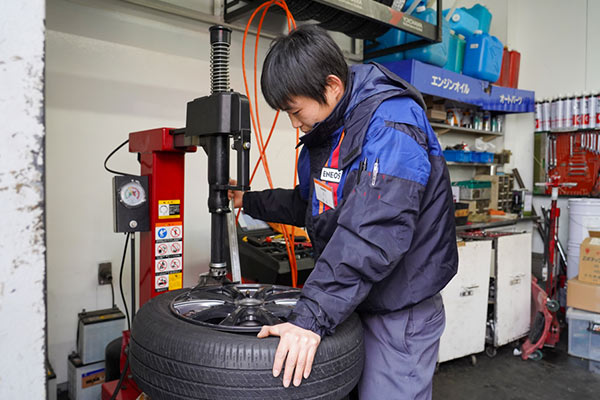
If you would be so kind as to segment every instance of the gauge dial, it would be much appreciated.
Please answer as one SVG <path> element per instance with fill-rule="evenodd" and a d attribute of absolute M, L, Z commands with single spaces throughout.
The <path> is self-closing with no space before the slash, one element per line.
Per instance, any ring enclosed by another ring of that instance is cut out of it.
<path fill-rule="evenodd" d="M 136 180 L 132 180 L 124 184 L 119 190 L 120 200 L 126 207 L 133 208 L 140 206 L 146 202 L 146 194 L 144 189 L 140 182 Z"/>

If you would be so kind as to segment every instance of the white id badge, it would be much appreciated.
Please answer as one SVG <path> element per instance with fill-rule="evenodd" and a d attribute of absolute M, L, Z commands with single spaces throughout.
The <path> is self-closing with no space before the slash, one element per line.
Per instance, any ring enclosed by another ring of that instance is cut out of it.
<path fill-rule="evenodd" d="M 335 207 L 333 189 L 327 185 L 320 181 L 314 178 L 315 192 L 316 196 L 318 200 L 332 209 L 336 208 Z"/>

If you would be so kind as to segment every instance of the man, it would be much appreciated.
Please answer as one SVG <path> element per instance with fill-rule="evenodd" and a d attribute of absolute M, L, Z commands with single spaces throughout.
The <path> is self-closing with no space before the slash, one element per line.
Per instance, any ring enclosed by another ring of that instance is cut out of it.
<path fill-rule="evenodd" d="M 361 400 L 427 399 L 431 397 L 431 386 L 440 337 L 446 323 L 440 291 L 456 273 L 458 261 L 450 180 L 438 141 L 426 118 L 424 101 L 416 89 L 380 65 L 374 64 L 348 67 L 339 48 L 324 30 L 314 25 L 305 25 L 274 42 L 265 60 L 262 75 L 262 91 L 270 107 L 288 112 L 292 125 L 306 133 L 301 139 L 302 149 L 298 163 L 300 185 L 291 190 L 278 189 L 234 194 L 235 204 L 251 216 L 267 221 L 306 226 L 314 248 L 316 263 L 302 290 L 302 295 L 287 323 L 263 327 L 258 337 L 281 336 L 272 370 L 275 377 L 284 369 L 283 385 L 287 387 L 292 383 L 297 386 L 309 376 L 315 353 L 322 336 L 329 334 L 356 309 L 364 326 L 365 365 L 358 387 Z"/>

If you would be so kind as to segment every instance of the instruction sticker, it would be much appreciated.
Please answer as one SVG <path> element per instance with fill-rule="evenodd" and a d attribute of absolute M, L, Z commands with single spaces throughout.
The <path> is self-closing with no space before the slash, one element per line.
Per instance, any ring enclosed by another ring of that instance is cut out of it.
<path fill-rule="evenodd" d="M 161 219 L 176 218 L 180 218 L 180 206 L 181 200 L 162 200 L 158 202 L 158 218 Z"/>
<path fill-rule="evenodd" d="M 181 289 L 182 287 L 182 273 L 174 273 L 169 275 L 169 284 L 168 289 L 170 290 L 174 290 Z"/>

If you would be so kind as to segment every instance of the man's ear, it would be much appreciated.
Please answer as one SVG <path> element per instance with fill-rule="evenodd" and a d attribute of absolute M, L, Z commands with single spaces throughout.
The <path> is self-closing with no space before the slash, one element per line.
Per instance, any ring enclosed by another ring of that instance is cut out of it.
<path fill-rule="evenodd" d="M 344 84 L 338 76 L 331 74 L 326 77 L 326 84 L 327 90 L 332 96 L 336 102 L 343 96 L 345 88 Z"/>

